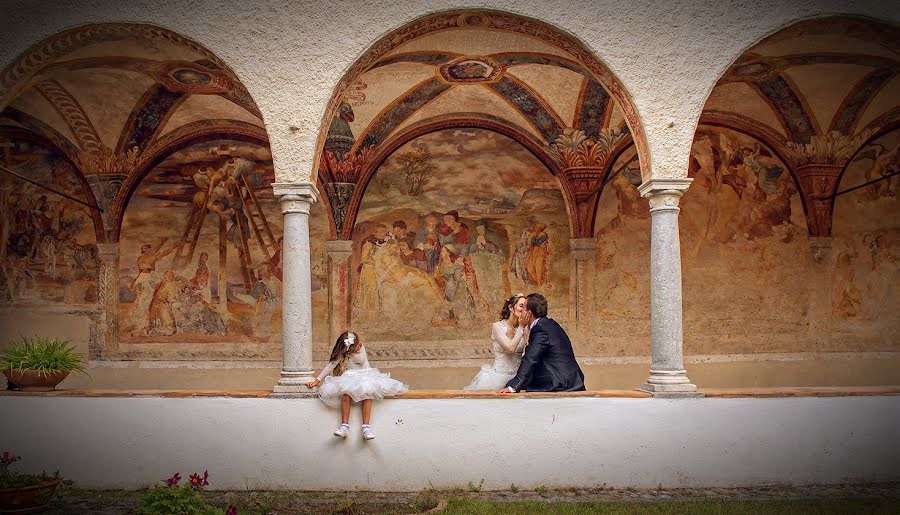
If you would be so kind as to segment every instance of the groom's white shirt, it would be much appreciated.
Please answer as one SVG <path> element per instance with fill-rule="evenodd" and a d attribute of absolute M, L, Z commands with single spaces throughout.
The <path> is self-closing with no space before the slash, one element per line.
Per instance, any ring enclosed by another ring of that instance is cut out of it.
<path fill-rule="evenodd" d="M 529 333 L 533 328 L 542 317 L 534 320 L 532 322 L 529 327 Z M 507 389 L 512 393 L 516 393 L 514 389 L 511 387 L 507 386 Z"/>

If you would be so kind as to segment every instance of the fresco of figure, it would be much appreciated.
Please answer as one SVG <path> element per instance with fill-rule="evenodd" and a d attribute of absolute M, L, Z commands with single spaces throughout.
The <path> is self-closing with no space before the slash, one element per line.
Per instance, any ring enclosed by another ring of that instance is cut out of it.
<path fill-rule="evenodd" d="M 211 302 L 211 295 L 209 286 L 210 274 L 208 263 L 208 252 L 202 252 L 198 260 L 197 267 L 193 276 L 190 280 L 190 285 L 197 289 L 202 298 L 207 302 Z"/>
<path fill-rule="evenodd" d="M 426 314 L 426 319 L 432 319 L 439 318 L 443 307 L 440 289 L 435 279 L 426 272 L 416 267 L 407 265 L 402 258 L 401 245 L 395 241 L 389 240 L 381 246 L 374 255 L 374 267 L 378 291 L 378 308 L 380 313 L 389 313 L 406 310 L 417 310 L 421 313 Z"/>
<path fill-rule="evenodd" d="M 175 249 L 175 243 L 166 247 L 167 239 L 163 238 L 155 249 L 149 244 L 141 244 L 140 254 L 137 258 L 138 273 L 129 287 L 137 296 L 133 304 L 135 313 L 139 316 L 145 316 L 153 295 L 153 289 L 161 278 L 156 270 L 158 261 L 167 256 Z"/>
<path fill-rule="evenodd" d="M 433 214 L 427 214 L 424 219 L 424 224 L 416 233 L 414 243 L 416 248 L 424 252 L 427 262 L 426 272 L 432 273 L 437 264 L 439 256 L 440 240 L 440 236 L 438 232 L 438 218 Z"/>
<path fill-rule="evenodd" d="M 260 334 L 272 327 L 271 320 L 280 307 L 280 297 L 278 294 L 278 281 L 274 276 L 271 267 L 268 263 L 264 263 L 259 269 L 257 280 L 251 291 L 250 296 L 254 298 L 253 325 L 254 334 Z"/>
<path fill-rule="evenodd" d="M 399 248 L 402 261 L 407 265 L 417 268 L 427 273 L 432 273 L 433 269 L 429 271 L 429 266 L 430 264 L 428 258 L 423 250 L 411 248 L 409 244 L 409 240 L 399 240 Z"/>
<path fill-rule="evenodd" d="M 388 230 L 386 224 L 379 224 L 375 229 L 375 233 L 364 240 L 361 249 L 361 259 L 355 308 L 361 317 L 371 319 L 377 317 L 380 309 L 379 294 L 375 268 L 375 257 L 380 248 L 387 242 Z"/>
<path fill-rule="evenodd" d="M 445 300 L 450 303 L 452 318 L 458 321 L 469 321 L 475 317 L 476 302 L 474 294 L 465 279 L 465 272 L 462 257 L 451 252 L 452 246 L 442 246 L 440 257 L 435 273 L 442 290 Z"/>
<path fill-rule="evenodd" d="M 900 143 L 895 144 L 889 151 L 884 145 L 873 143 L 863 150 L 852 161 L 872 160 L 871 165 L 865 169 L 864 178 L 866 183 L 873 183 L 865 188 L 868 200 L 876 200 L 883 197 L 895 197 L 896 193 L 892 189 L 892 178 L 890 174 L 900 169 Z"/>
<path fill-rule="evenodd" d="M 545 231 L 546 225 L 539 223 L 535 225 L 530 237 L 530 244 L 525 261 L 526 268 L 533 285 L 539 288 L 548 288 L 552 287 L 549 281 L 549 274 L 550 250 L 549 237 Z"/>
<path fill-rule="evenodd" d="M 170 336 L 175 334 L 177 330 L 174 309 L 174 305 L 177 300 L 177 285 L 174 280 L 174 271 L 169 271 L 165 273 L 162 281 L 155 288 L 148 308 L 146 332 L 147 335 L 164 336 Z"/>

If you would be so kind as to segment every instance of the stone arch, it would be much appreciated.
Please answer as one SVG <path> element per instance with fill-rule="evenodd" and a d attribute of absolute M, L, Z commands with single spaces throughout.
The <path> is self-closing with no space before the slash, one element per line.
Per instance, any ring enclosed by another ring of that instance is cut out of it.
<path fill-rule="evenodd" d="M 695 128 L 688 169 L 695 182 L 683 197 L 681 217 L 686 309 L 686 316 L 705 328 L 687 337 L 686 352 L 702 354 L 717 352 L 808 352 L 822 349 L 821 343 L 830 339 L 830 307 L 823 304 L 832 271 L 824 257 L 831 240 L 833 197 L 850 160 L 874 137 L 897 125 L 897 102 L 873 101 L 881 94 L 896 90 L 895 78 L 900 67 L 900 47 L 896 46 L 898 27 L 888 22 L 855 16 L 834 15 L 791 20 L 775 28 L 736 55 L 708 94 Z M 778 308 L 769 310 L 770 319 L 760 321 L 743 339 L 759 343 L 746 347 L 728 342 L 730 333 L 737 334 L 741 328 L 725 329 L 737 318 L 763 309 L 745 300 L 747 295 L 756 296 L 761 304 Z M 697 309 L 709 295 L 728 299 L 729 308 L 718 313 Z M 718 217 L 718 229 L 710 235 L 692 229 L 699 219 L 706 220 L 709 212 Z M 709 279 L 714 277 L 728 277 L 729 288 L 745 292 L 738 298 Z M 701 176 L 702 166 L 714 167 L 717 186 L 709 187 L 709 169 Z M 758 329 L 772 323 L 769 333 L 780 335 L 771 339 Z M 772 286 L 758 290 L 758 281 L 764 281 Z M 700 141 L 703 131 L 717 136 Z M 721 329 L 719 341 L 707 338 Z"/>
<path fill-rule="evenodd" d="M 100 41 L 117 41 L 135 38 L 162 39 L 187 47 L 202 54 L 217 66 L 230 72 L 229 68 L 213 53 L 198 43 L 175 32 L 156 25 L 124 23 L 100 23 L 85 25 L 62 31 L 35 44 L 0 72 L 0 110 L 4 109 L 10 102 L 29 85 L 29 80 L 44 67 L 53 63 L 56 59 L 90 44 Z"/>
<path fill-rule="evenodd" d="M 136 245 L 143 242 L 119 238 L 127 208 L 149 174 L 174 155 L 194 147 L 216 152 L 179 158 L 168 170 L 170 174 L 141 206 L 148 207 L 139 236 L 155 247 L 160 239 L 187 241 L 181 233 L 194 225 L 181 225 L 181 213 L 161 213 L 172 207 L 192 207 L 192 195 L 200 189 L 183 168 L 202 163 L 211 164 L 235 151 L 253 162 L 231 187 L 259 212 L 243 229 L 243 248 L 229 240 L 228 261 L 220 261 L 228 271 L 219 277 L 222 315 L 215 327 L 187 329 L 189 316 L 179 319 L 186 342 L 225 341 L 239 345 L 250 356 L 272 359 L 280 353 L 274 329 L 279 321 L 273 312 L 259 328 L 246 325 L 247 301 L 235 312 L 231 286 L 241 282 L 240 292 L 249 295 L 263 268 L 274 274 L 281 214 L 268 184 L 273 165 L 268 156 L 270 141 L 262 115 L 250 93 L 230 67 L 202 44 L 171 30 L 151 24 L 96 23 L 65 30 L 37 42 L 0 72 L 0 130 L 13 126 L 49 137 L 87 178 L 88 191 L 103 210 L 100 241 L 115 244 L 102 248 L 98 301 L 106 315 L 92 331 L 91 356 L 113 359 L 213 359 L 233 356 L 234 349 L 197 347 L 183 352 L 175 349 L 156 354 L 141 347 L 121 351 L 118 343 L 142 343 L 164 335 L 148 333 L 147 313 L 125 330 L 123 325 L 130 317 L 128 294 L 142 270 Z M 193 241 L 200 237 L 197 254 L 214 246 L 201 216 Z M 161 262 L 157 269 L 187 274 L 184 260 Z M 162 277 L 154 277 L 139 290 L 151 296 Z M 206 286 L 206 305 L 217 304 L 209 298 L 217 286 Z M 157 220 L 176 220 L 180 227 L 173 229 Z M 209 263 L 215 271 L 214 257 Z"/>
<path fill-rule="evenodd" d="M 571 215 L 573 236 L 584 237 L 590 233 L 604 167 L 609 153 L 625 139 L 633 141 L 638 151 L 641 170 L 649 178 L 649 152 L 641 122 L 629 94 L 614 75 L 583 43 L 547 23 L 506 12 L 487 10 L 460 10 L 435 13 L 417 18 L 380 39 L 354 63 L 335 87 L 319 132 L 314 163 L 319 182 L 331 204 L 344 207 L 331 210 L 337 234 L 346 234 L 345 217 L 359 199 L 361 173 L 372 168 L 370 161 L 375 155 L 383 155 L 383 143 L 407 129 L 417 116 L 464 88 L 470 91 L 483 85 L 488 97 L 498 100 L 508 111 L 496 117 L 535 136 L 557 166 Z M 354 122 L 352 98 L 365 98 L 366 85 L 361 79 L 386 67 L 409 63 L 435 66 L 435 73 L 423 75 L 399 92 L 368 122 L 350 131 L 348 123 L 339 135 L 348 141 L 332 141 L 329 135 L 340 117 Z M 531 41 L 535 48 L 485 50 L 485 56 L 470 57 L 454 51 L 425 50 L 407 51 L 402 46 L 458 29 L 502 32 Z M 565 119 L 557 113 L 558 105 L 548 101 L 542 88 L 516 74 L 529 65 L 553 69 L 557 73 L 579 77 L 570 94 L 575 115 Z M 572 145 L 571 152 L 588 150 L 594 145 L 594 157 L 599 163 L 571 163 L 554 154 L 560 144 Z M 453 78 L 454 68 L 464 64 L 489 68 L 484 77 Z M 444 113 L 428 113 L 434 117 L 467 116 L 468 106 L 464 102 Z M 617 122 L 612 123 L 613 113 L 618 113 Z"/>

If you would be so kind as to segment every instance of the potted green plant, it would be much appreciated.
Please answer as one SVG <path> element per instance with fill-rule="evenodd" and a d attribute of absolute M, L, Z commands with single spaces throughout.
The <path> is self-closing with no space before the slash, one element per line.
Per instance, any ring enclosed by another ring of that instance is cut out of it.
<path fill-rule="evenodd" d="M 58 486 L 63 481 L 58 472 L 52 476 L 45 473 L 37 474 L 26 474 L 10 472 L 8 467 L 13 463 L 21 459 L 17 456 L 12 456 L 5 451 L 0 459 L 0 513 L 32 513 L 41 511 L 46 508 Z"/>
<path fill-rule="evenodd" d="M 20 390 L 25 391 L 51 391 L 72 372 L 86 373 L 83 367 L 83 356 L 75 352 L 69 341 L 52 338 L 33 337 L 29 338 L 22 336 L 21 339 L 0 355 L 0 367 L 10 383 Z"/>

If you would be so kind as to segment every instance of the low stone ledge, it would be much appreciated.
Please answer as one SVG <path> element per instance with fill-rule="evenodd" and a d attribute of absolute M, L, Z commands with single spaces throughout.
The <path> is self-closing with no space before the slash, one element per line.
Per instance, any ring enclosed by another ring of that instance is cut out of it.
<path fill-rule="evenodd" d="M 787 387 L 755 388 L 700 388 L 697 392 L 708 398 L 768 398 L 791 397 L 832 397 L 900 395 L 900 386 L 863 386 L 859 387 Z M 47 392 L 0 391 L 0 396 L 83 397 L 150 397 L 173 398 L 211 397 L 244 398 L 267 398 L 273 396 L 270 390 L 94 390 L 63 389 Z M 578 392 L 525 392 L 514 394 L 502 394 L 490 391 L 442 390 L 419 390 L 391 397 L 387 399 L 505 399 L 582 398 L 652 398 L 652 394 L 635 390 L 594 390 Z"/>
<path fill-rule="evenodd" d="M 726 389 L 728 388 L 705 388 L 700 390 L 707 398 L 740 398 L 753 397 L 766 398 L 789 397 L 828 397 L 861 396 L 900 395 L 900 386 L 859 386 L 857 387 L 767 387 Z"/>

